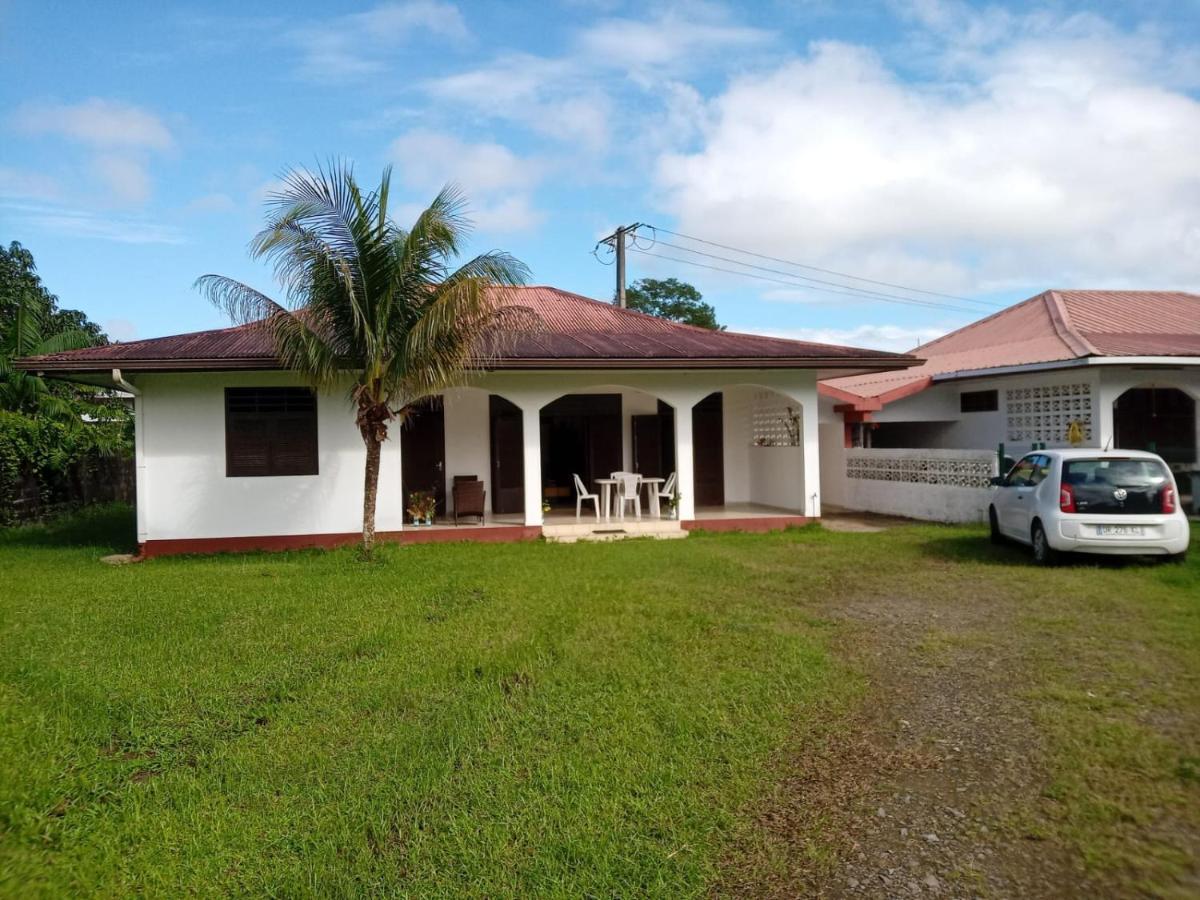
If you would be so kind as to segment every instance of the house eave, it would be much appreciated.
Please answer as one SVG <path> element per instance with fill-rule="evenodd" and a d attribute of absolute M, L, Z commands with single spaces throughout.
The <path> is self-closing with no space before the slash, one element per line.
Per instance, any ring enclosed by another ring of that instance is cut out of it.
<path fill-rule="evenodd" d="M 1046 361 L 1026 364 L 947 372 L 932 376 L 932 381 L 936 383 L 957 380 L 1030 373 L 1030 372 L 1058 370 L 1091 366 L 1121 366 L 1178 368 L 1184 366 L 1200 366 L 1200 357 L 1190 356 L 1088 356 L 1070 359 Z"/>
<path fill-rule="evenodd" d="M 888 357 L 872 358 L 816 357 L 774 358 L 744 357 L 740 358 L 673 358 L 667 359 L 621 358 L 592 359 L 537 358 L 504 360 L 481 367 L 481 371 L 615 370 L 764 369 L 851 369 L 869 371 L 900 369 L 919 364 L 922 360 Z M 115 366 L 126 372 L 274 371 L 282 368 L 276 360 L 263 358 L 131 359 L 91 360 L 54 360 L 27 358 L 14 361 L 15 368 L 49 376 L 87 375 L 108 372 Z"/>

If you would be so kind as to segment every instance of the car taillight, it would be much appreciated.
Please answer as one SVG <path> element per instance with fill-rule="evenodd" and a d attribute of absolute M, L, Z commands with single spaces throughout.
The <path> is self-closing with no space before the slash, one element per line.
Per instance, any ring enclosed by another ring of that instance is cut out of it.
<path fill-rule="evenodd" d="M 1161 511 L 1166 514 L 1170 514 L 1176 512 L 1176 492 L 1174 487 L 1165 487 L 1162 492 L 1161 497 Z"/>
<path fill-rule="evenodd" d="M 1064 483 L 1060 489 L 1060 511 L 1065 512 L 1072 513 L 1076 512 L 1076 506 L 1074 492 L 1072 486 Z"/>

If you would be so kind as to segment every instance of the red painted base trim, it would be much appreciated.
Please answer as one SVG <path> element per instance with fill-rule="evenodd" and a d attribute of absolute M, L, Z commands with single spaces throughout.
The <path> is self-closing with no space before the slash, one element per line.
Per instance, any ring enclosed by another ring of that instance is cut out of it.
<path fill-rule="evenodd" d="M 276 551 L 317 548 L 326 549 L 354 545 L 361 541 L 361 533 L 327 533 L 321 534 L 149 540 L 141 543 L 138 557 L 149 558 L 172 555 L 262 551 Z M 539 526 L 511 526 L 469 527 L 416 529 L 376 533 L 378 540 L 395 543 L 427 543 L 465 541 L 488 542 L 508 542 L 535 539 L 542 534 Z"/>
<path fill-rule="evenodd" d="M 683 529 L 688 531 L 697 530 L 720 532 L 737 531 L 741 532 L 762 533 L 781 530 L 794 526 L 803 526 L 815 520 L 811 517 L 797 516 L 748 517 L 742 518 L 719 518 L 686 520 L 681 523 Z"/>

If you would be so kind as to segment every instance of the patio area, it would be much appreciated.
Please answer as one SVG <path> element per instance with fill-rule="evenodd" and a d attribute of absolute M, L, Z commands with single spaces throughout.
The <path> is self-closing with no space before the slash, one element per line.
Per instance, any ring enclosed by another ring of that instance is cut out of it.
<path fill-rule="evenodd" d="M 449 539 L 442 530 L 469 540 L 469 529 L 527 529 L 527 533 L 677 533 L 694 528 L 764 530 L 802 523 L 819 515 L 815 473 L 815 410 L 806 413 L 791 387 L 783 391 L 756 384 L 732 384 L 682 402 L 656 383 L 634 386 L 606 383 L 598 376 L 548 400 L 543 396 L 526 402 L 512 386 L 497 383 L 493 392 L 471 387 L 451 391 L 408 423 L 402 440 L 403 490 L 407 501 L 414 490 L 437 494 L 437 524 L 414 526 L 406 519 L 400 530 L 425 535 L 415 540 Z M 456 482 L 474 481 L 473 516 L 454 524 Z M 639 480 L 637 487 L 617 483 L 621 472 Z"/>

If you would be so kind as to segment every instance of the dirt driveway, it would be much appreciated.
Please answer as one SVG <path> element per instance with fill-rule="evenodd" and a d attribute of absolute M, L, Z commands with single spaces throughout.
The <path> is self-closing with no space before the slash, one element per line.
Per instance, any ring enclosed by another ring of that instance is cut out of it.
<path fill-rule="evenodd" d="M 1028 566 L 1019 551 L 980 549 L 980 539 L 883 520 L 847 519 L 834 524 L 845 535 L 896 529 L 859 572 L 835 574 L 831 591 L 802 601 L 808 611 L 836 624 L 839 653 L 866 680 L 862 698 L 839 729 L 816 740 L 805 738 L 781 761 L 779 785 L 731 856 L 719 894 L 740 896 L 909 897 L 1200 896 L 1200 838 L 1194 813 L 1171 808 L 1140 808 L 1139 803 L 1188 802 L 1198 794 L 1186 776 L 1180 794 L 1163 794 L 1140 783 L 1160 776 L 1140 770 L 1140 759 L 1111 759 L 1117 773 L 1095 770 L 1095 753 L 1075 755 L 1071 745 L 1126 719 L 1154 728 L 1154 741 L 1178 740 L 1174 755 L 1187 761 L 1187 746 L 1200 732 L 1197 705 L 1189 698 L 1182 709 L 1159 695 L 1151 708 L 1137 709 L 1137 694 L 1150 695 L 1163 680 L 1183 688 L 1180 697 L 1196 698 L 1200 661 L 1166 653 L 1141 669 L 1109 664 L 1109 654 L 1148 649 L 1163 630 L 1119 601 L 1102 601 L 1100 637 L 1111 636 L 1123 646 L 1107 646 L 1088 633 L 1087 617 L 1100 597 L 1130 593 L 1130 584 L 1158 590 L 1155 567 L 1075 567 L 1044 574 Z M 1097 722 L 1080 721 L 1065 730 L 1052 724 L 1061 692 L 1095 711 Z M 1087 804 L 1124 803 L 1113 821 L 1092 822 Z M 1078 796 L 1057 786 L 1076 764 L 1089 784 Z M 1096 860 L 1115 842 L 1130 849 L 1126 860 Z M 1105 584 L 1087 599 L 1089 580 Z M 1174 859 L 1161 868 L 1151 856 Z M 1102 698 L 1121 695 L 1113 709 Z"/>

